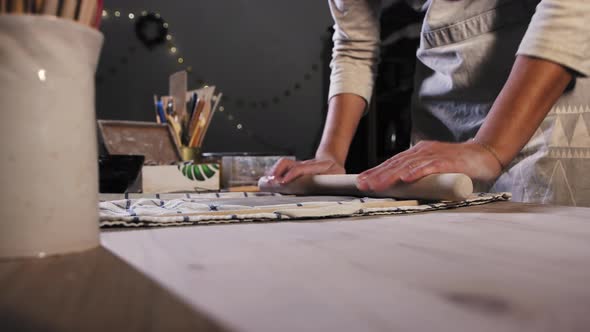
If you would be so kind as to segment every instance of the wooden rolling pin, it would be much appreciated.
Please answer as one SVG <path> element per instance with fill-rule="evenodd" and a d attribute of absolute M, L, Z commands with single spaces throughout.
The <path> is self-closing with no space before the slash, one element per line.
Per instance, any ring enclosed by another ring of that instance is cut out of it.
<path fill-rule="evenodd" d="M 291 183 L 283 185 L 270 181 L 268 177 L 262 177 L 258 184 L 261 191 L 272 192 L 294 195 L 332 195 L 373 197 L 410 199 L 459 201 L 467 199 L 473 193 L 473 184 L 470 178 L 464 174 L 452 173 L 446 174 L 436 174 L 427 176 L 413 183 L 399 183 L 382 192 L 363 192 L 356 188 L 356 179 L 358 175 L 354 174 L 338 175 L 324 175 L 304 176 L 297 179 Z"/>

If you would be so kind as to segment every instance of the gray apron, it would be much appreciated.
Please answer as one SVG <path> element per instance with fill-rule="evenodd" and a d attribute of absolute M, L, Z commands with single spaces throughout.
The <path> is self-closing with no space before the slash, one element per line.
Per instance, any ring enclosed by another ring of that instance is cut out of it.
<path fill-rule="evenodd" d="M 452 142 L 462 142 L 474 137 L 509 75 L 519 45 L 524 35 L 539 0 L 482 0 L 460 1 L 434 0 L 429 3 L 421 35 L 421 44 L 417 53 L 416 86 L 413 102 L 413 142 L 427 139 Z M 493 185 L 481 189 L 499 192 L 504 191 L 512 192 L 514 201 L 584 206 L 590 206 L 590 139 L 590 79 L 578 77 L 558 101 L 529 142 Z"/>

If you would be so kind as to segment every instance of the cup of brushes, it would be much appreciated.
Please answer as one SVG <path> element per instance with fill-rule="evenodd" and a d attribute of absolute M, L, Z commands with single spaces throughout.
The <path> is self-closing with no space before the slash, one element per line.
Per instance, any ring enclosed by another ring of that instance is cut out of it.
<path fill-rule="evenodd" d="M 28 1 L 0 0 L 0 107 L 3 119 L 0 123 L 1 156 L 0 163 L 0 259 L 20 257 L 43 257 L 47 255 L 75 252 L 97 247 L 99 243 L 98 216 L 98 182 L 94 76 L 103 40 L 102 34 L 97 30 L 102 12 L 102 1 L 76 1 L 62 0 Z"/>

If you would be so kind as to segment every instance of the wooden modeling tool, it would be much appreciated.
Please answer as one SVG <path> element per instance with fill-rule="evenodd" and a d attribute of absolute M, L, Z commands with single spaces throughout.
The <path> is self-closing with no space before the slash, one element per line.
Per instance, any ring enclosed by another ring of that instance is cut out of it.
<path fill-rule="evenodd" d="M 6 4 L 7 0 L 0 0 L 0 13 L 5 14 L 3 13 L 7 13 L 7 8 Z"/>
<path fill-rule="evenodd" d="M 76 18 L 76 13 L 77 1 L 75 0 L 63 0 L 63 4 L 62 8 L 61 17 L 68 19 L 75 20 Z"/>
<path fill-rule="evenodd" d="M 195 125 L 191 130 L 191 139 L 189 142 L 189 147 L 201 147 L 210 119 L 212 115 L 212 104 L 211 102 L 214 96 L 216 86 L 205 86 L 205 87 L 189 92 L 190 93 L 197 93 L 200 101 L 201 99 L 204 103 L 203 106 L 199 113 L 192 116 L 197 116 L 192 120 Z"/>
<path fill-rule="evenodd" d="M 24 0 L 25 6 L 25 13 L 30 14 L 35 14 L 35 0 Z"/>
<path fill-rule="evenodd" d="M 96 12 L 97 5 L 96 0 L 81 0 L 79 13 L 78 20 L 81 24 L 89 26 L 92 26 L 94 22 L 94 19 Z"/>
<path fill-rule="evenodd" d="M 189 119 L 187 117 L 186 105 L 187 101 L 187 84 L 188 79 L 186 71 L 182 70 L 171 75 L 169 79 L 169 95 L 173 98 L 174 104 L 174 109 L 179 117 L 181 123 L 185 128 L 188 123 Z"/>
<path fill-rule="evenodd" d="M 204 87 L 199 89 L 193 90 L 187 92 L 187 99 L 191 97 L 192 95 L 196 93 L 199 99 L 208 100 L 212 100 L 213 97 L 215 92 L 216 87 L 214 86 L 206 86 Z"/>
<path fill-rule="evenodd" d="M 58 15 L 58 11 L 59 1 L 57 0 L 46 0 L 44 1 L 43 10 L 43 14 L 48 15 L 56 16 Z"/>
<path fill-rule="evenodd" d="M 190 147 L 200 147 L 204 133 L 203 133 L 208 121 L 210 115 L 211 109 L 211 100 L 206 100 L 204 108 L 200 115 L 197 125 L 195 129 L 195 135 L 191 138 Z"/>
<path fill-rule="evenodd" d="M 215 111 L 217 108 L 222 95 L 221 92 L 217 97 L 216 101 L 210 112 L 207 117 L 205 125 L 200 136 L 198 143 L 197 147 L 201 147 L 204 141 L 205 137 L 213 118 Z"/>
<path fill-rule="evenodd" d="M 25 5 L 23 0 L 13 0 L 12 2 L 11 11 L 12 13 L 17 14 L 24 14 L 25 12 Z"/>
<path fill-rule="evenodd" d="M 189 124 L 189 134 L 191 138 L 195 136 L 196 136 L 195 131 L 196 128 L 202 112 L 205 106 L 205 102 L 203 99 L 199 98 L 198 99 Z"/>
<path fill-rule="evenodd" d="M 174 134 L 174 138 L 176 145 L 180 147 L 182 145 L 181 138 L 181 129 L 179 125 L 172 115 L 168 114 L 166 115 L 167 123 L 171 128 Z"/>
<path fill-rule="evenodd" d="M 227 190 L 230 192 L 260 192 L 260 190 L 258 186 L 237 186 L 235 187 L 231 187 Z"/>
<path fill-rule="evenodd" d="M 377 197 L 386 198 L 411 199 L 461 201 L 467 199 L 473 192 L 473 185 L 471 179 L 467 176 L 463 174 L 454 173 L 436 174 L 427 176 L 413 183 L 399 183 L 394 185 L 385 191 L 377 193 L 373 192 L 363 192 L 357 189 L 356 184 L 357 174 L 340 175 L 325 175 L 303 176 L 288 184 L 282 185 L 273 181 L 268 177 L 264 177 L 259 180 L 259 188 L 263 191 L 294 195 L 333 195 Z"/>
<path fill-rule="evenodd" d="M 43 9 L 44 5 L 44 1 L 42 0 L 33 0 L 34 8 L 34 13 L 37 14 L 42 14 Z"/>
<path fill-rule="evenodd" d="M 215 113 L 218 108 L 219 105 L 223 96 L 223 93 L 220 92 L 217 96 L 214 96 L 213 101 L 214 99 L 214 103 L 215 102 L 212 109 L 212 113 Z"/>

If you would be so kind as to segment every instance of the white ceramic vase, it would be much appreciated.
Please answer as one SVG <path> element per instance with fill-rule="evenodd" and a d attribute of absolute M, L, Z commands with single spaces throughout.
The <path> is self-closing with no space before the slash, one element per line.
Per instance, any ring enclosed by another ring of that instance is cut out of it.
<path fill-rule="evenodd" d="M 98 214 L 98 173 L 95 113 L 95 90 L 94 77 L 103 38 L 98 31 L 71 21 L 48 16 L 0 15 L 0 236 L 0 258 L 27 257 L 43 257 L 47 255 L 75 252 L 97 247 L 99 243 Z"/>

